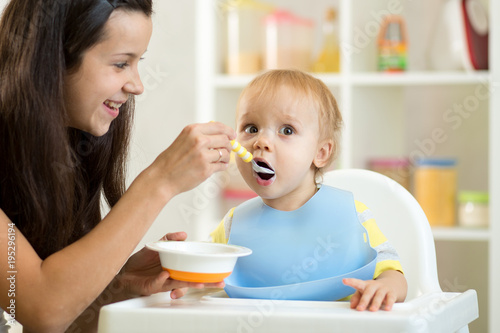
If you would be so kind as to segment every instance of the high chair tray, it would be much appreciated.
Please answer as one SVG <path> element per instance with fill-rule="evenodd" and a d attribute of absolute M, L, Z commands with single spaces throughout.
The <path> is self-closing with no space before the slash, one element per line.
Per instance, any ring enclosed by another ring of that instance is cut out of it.
<path fill-rule="evenodd" d="M 462 293 L 437 292 L 424 295 L 407 302 L 395 304 L 392 311 L 362 312 L 350 309 L 348 302 L 289 301 L 228 298 L 224 291 L 217 289 L 191 290 L 182 299 L 171 300 L 169 292 L 125 301 L 105 306 L 100 310 L 98 333 L 154 332 L 212 332 L 216 333 L 231 332 L 257 333 L 262 332 L 353 332 L 436 332 L 440 333 L 456 331 L 467 325 L 478 317 L 477 294 L 473 289 Z"/>

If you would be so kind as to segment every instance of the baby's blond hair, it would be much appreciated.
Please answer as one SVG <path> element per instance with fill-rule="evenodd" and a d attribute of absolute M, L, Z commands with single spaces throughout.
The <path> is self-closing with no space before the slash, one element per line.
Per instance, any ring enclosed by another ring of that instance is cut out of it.
<path fill-rule="evenodd" d="M 321 175 L 323 170 L 327 169 L 331 165 L 338 155 L 341 132 L 343 123 L 341 114 L 337 105 L 336 99 L 326 85 L 320 80 L 307 73 L 297 70 L 270 70 L 254 78 L 243 91 L 238 102 L 238 109 L 243 98 L 255 101 L 262 98 L 269 99 L 273 99 L 280 87 L 285 86 L 289 87 L 298 93 L 292 96 L 298 98 L 304 97 L 309 99 L 314 108 L 318 113 L 320 133 L 319 141 L 331 139 L 333 143 L 332 152 L 326 164 L 317 170 L 316 175 Z"/>

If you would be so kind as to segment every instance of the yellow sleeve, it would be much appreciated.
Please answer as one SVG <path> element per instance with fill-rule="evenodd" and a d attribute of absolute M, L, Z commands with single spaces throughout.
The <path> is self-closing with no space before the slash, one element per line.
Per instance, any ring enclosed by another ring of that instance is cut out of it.
<path fill-rule="evenodd" d="M 374 278 L 378 277 L 383 271 L 394 270 L 399 271 L 403 273 L 403 271 L 399 258 L 396 251 L 388 241 L 385 236 L 378 227 L 375 220 L 367 206 L 356 200 L 355 204 L 358 215 L 360 221 L 367 231 L 371 247 L 372 247 L 378 252 L 378 257 L 376 267 L 374 274 Z"/>
<path fill-rule="evenodd" d="M 233 213 L 235 208 L 232 208 L 224 217 L 215 230 L 210 233 L 211 239 L 212 237 L 212 242 L 216 243 L 220 243 L 227 244 L 229 237 L 229 233 L 232 221 Z"/>

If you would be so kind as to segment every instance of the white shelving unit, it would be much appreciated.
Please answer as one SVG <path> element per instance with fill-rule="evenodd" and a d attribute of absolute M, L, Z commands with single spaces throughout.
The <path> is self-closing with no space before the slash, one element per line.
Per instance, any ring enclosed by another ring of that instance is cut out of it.
<path fill-rule="evenodd" d="M 500 263 L 500 176 L 500 22 L 490 19 L 490 69 L 486 71 L 438 71 L 429 69 L 427 51 L 433 32 L 433 25 L 445 0 L 370 0 L 317 0 L 313 2 L 302 0 L 268 0 L 267 2 L 286 8 L 307 17 L 320 20 L 328 6 L 338 7 L 341 45 L 356 45 L 357 34 L 373 24 L 396 3 L 407 21 L 409 45 L 409 70 L 400 74 L 384 74 L 376 71 L 376 37 L 372 38 L 355 52 L 341 52 L 341 71 L 337 74 L 317 74 L 331 89 L 339 103 L 345 122 L 339 166 L 343 168 L 365 168 L 368 158 L 384 156 L 453 156 L 458 158 L 458 189 L 482 190 L 490 192 L 490 225 L 488 229 L 475 230 L 460 228 L 434 228 L 438 252 L 438 261 L 461 262 L 458 268 L 466 269 L 471 259 L 479 270 L 474 274 L 483 277 L 484 283 L 479 286 L 459 280 L 460 285 L 478 290 L 480 302 L 480 319 L 471 325 L 471 332 L 479 331 L 500 332 Z M 224 21 L 221 0 L 197 0 L 197 121 L 219 120 L 233 127 L 236 102 L 241 91 L 254 75 L 230 76 L 223 73 L 223 44 L 219 30 Z M 440 251 L 448 256 L 454 255 L 442 249 L 449 245 L 465 250 L 470 246 L 478 245 L 480 258 L 464 259 L 447 257 L 441 258 Z M 500 0 L 483 0 L 490 13 L 500 13 Z M 438 142 L 433 139 L 433 132 L 439 128 L 447 138 Z M 456 113 L 456 105 L 467 105 L 466 112 Z M 447 280 L 461 279 L 461 275 L 452 271 Z M 222 216 L 213 216 L 214 221 Z M 440 276 L 447 273 L 440 270 Z"/>

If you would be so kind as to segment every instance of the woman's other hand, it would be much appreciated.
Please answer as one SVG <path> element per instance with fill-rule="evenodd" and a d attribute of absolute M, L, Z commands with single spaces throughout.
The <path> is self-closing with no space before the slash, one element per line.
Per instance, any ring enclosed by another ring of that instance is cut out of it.
<path fill-rule="evenodd" d="M 158 252 L 144 248 L 131 256 L 116 278 L 121 290 L 130 296 L 145 296 L 160 292 L 171 291 L 171 297 L 174 299 L 182 297 L 188 288 L 195 288 L 199 289 L 207 287 L 223 288 L 225 282 L 205 284 L 180 281 L 171 279 L 169 273 L 163 270 L 160 263 Z M 184 232 L 178 232 L 174 233 L 170 233 L 163 237 L 162 240 L 179 241 L 184 241 L 188 235 Z"/>

